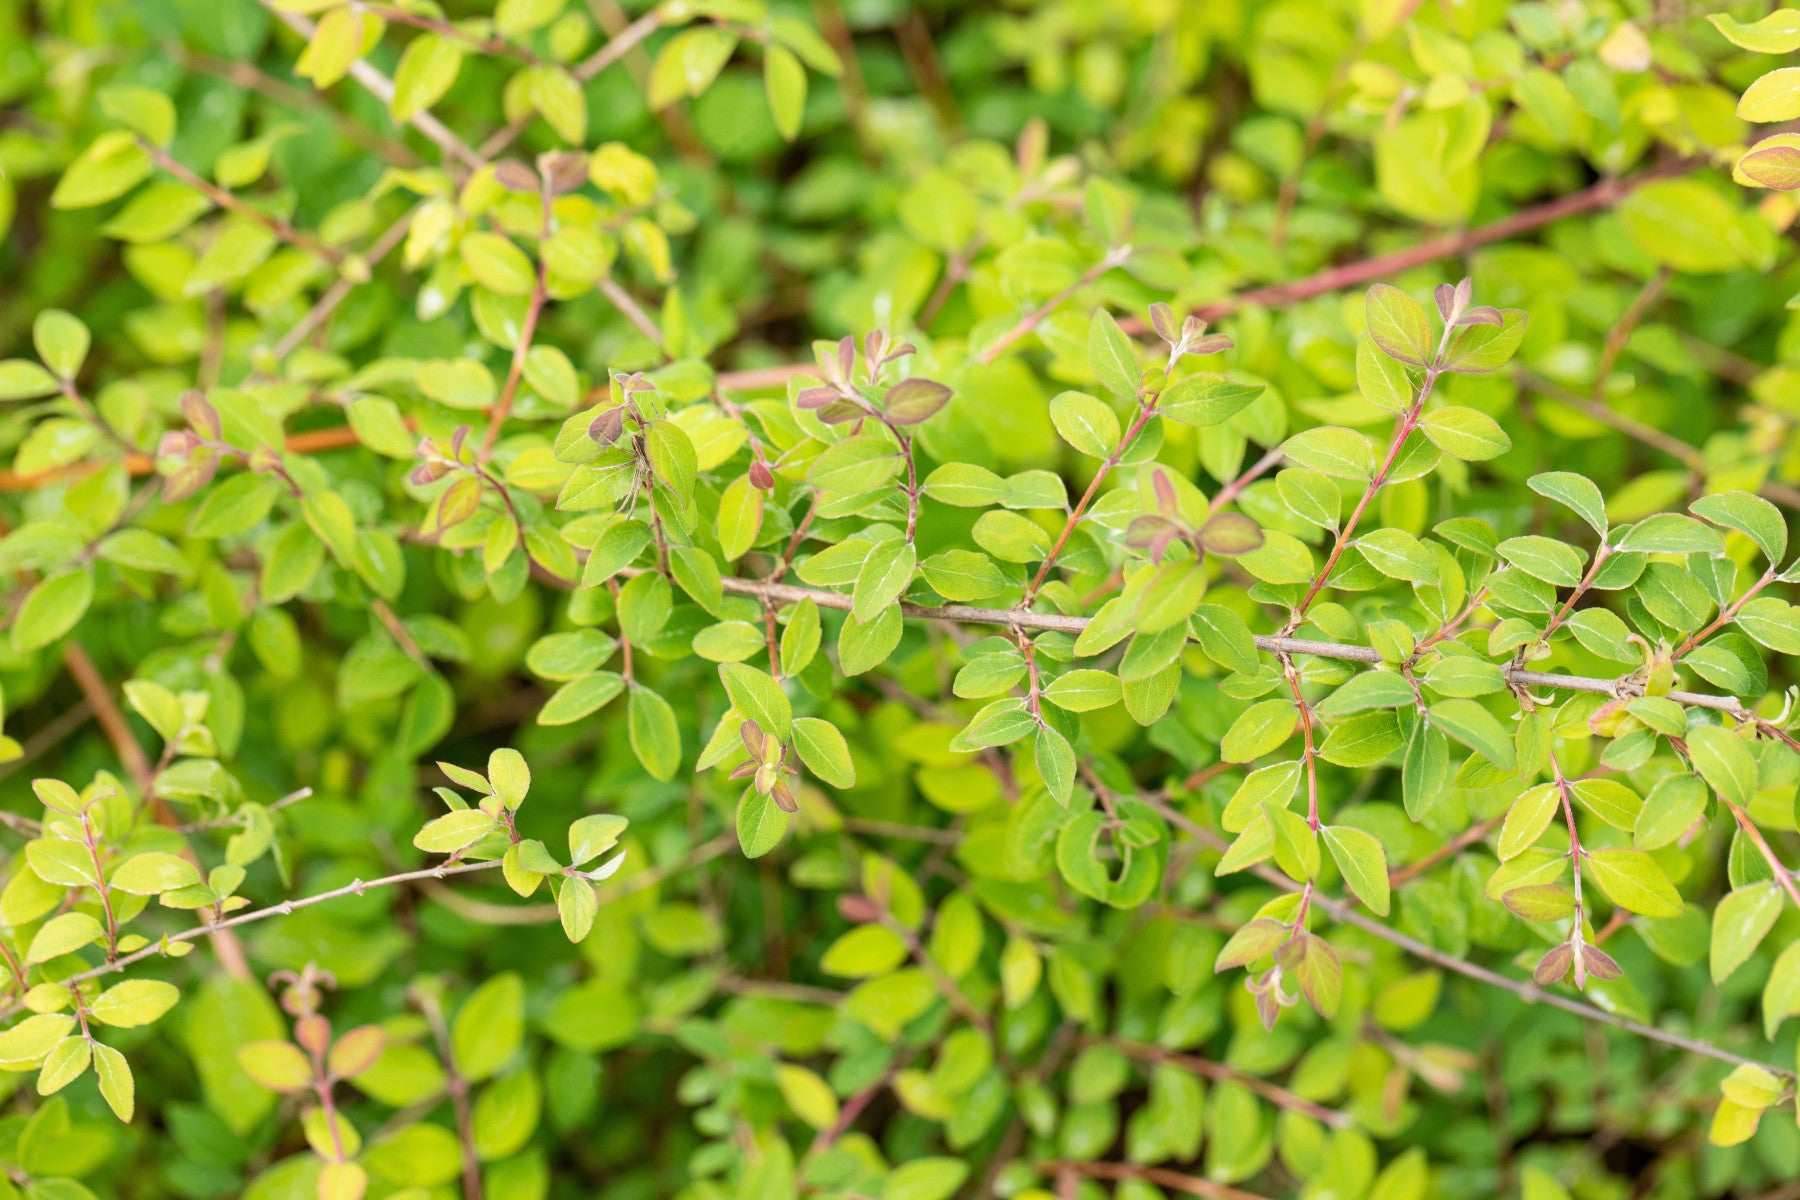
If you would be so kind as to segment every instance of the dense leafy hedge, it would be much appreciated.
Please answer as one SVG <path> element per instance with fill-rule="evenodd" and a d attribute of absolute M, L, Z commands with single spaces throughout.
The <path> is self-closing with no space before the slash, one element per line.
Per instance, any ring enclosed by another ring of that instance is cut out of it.
<path fill-rule="evenodd" d="M 1800 50 L 1796 12 L 1632 0 L 1193 0 L 1023 3 L 537 0 L 0 0 L 1 689 L 0 1197 L 373 1198 L 1204 1197 L 1791 1196 L 1800 979 L 1793 513 L 1800 504 L 1800 273 L 1787 239 L 1800 175 L 1800 72 L 1767 58 Z"/>

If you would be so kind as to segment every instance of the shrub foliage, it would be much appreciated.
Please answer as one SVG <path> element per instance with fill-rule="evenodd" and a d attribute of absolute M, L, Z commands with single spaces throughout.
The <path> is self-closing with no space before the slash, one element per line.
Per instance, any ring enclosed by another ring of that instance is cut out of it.
<path fill-rule="evenodd" d="M 0 1197 L 723 1197 L 1209 1197 L 1746 1196 L 1800 1172 L 1793 1050 L 1800 981 L 1793 512 L 1800 504 L 1800 276 L 1785 242 L 1800 181 L 1800 73 L 1764 58 L 1800 49 L 1795 15 L 1608 0 L 972 4 L 415 0 L 2 0 L 0 383 L 4 887 L 0 894 Z"/>

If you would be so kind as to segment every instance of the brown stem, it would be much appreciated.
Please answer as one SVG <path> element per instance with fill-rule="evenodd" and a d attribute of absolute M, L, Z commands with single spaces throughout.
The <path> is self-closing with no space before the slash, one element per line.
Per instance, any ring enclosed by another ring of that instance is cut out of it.
<path fill-rule="evenodd" d="M 662 332 L 635 299 L 609 275 L 601 278 L 596 285 L 599 291 L 648 339 L 660 349 L 664 347 Z"/>
<path fill-rule="evenodd" d="M 1208 513 L 1216 512 L 1235 500 L 1249 485 L 1283 460 L 1284 454 L 1281 445 L 1269 450 L 1249 468 L 1225 485 L 1209 502 Z"/>
<path fill-rule="evenodd" d="M 1442 861 L 1483 840 L 1504 822 L 1505 813 L 1469 827 L 1451 840 L 1412 863 L 1390 872 L 1389 879 L 1390 887 L 1397 887 L 1424 873 Z"/>
<path fill-rule="evenodd" d="M 662 5 L 657 5 L 609 40 L 607 44 L 576 67 L 573 73 L 578 81 L 585 83 L 639 45 L 663 24 Z M 537 117 L 533 111 L 510 122 L 481 143 L 479 151 L 473 153 L 480 162 L 488 162 L 496 158 L 526 130 Z"/>
<path fill-rule="evenodd" d="M 189 942 L 274 916 L 284 915 L 331 900 L 362 894 L 371 889 L 417 881 L 437 879 L 501 867 L 500 859 L 473 863 L 447 863 L 367 881 L 358 879 L 339 888 L 300 899 L 251 910 L 165 935 L 162 939 L 114 961 L 76 974 L 62 981 L 67 984 L 76 984 L 117 972 L 140 961 L 163 954 L 164 943 Z M 23 1010 L 23 1004 L 15 1004 L 0 1012 L 0 1020 L 8 1019 Z"/>
<path fill-rule="evenodd" d="M 498 37 L 478 37 L 450 22 L 407 10 L 379 5 L 365 4 L 364 10 L 389 22 L 409 25 L 461 43 L 478 52 L 498 56 L 515 58 L 531 64 L 540 64 L 544 61 L 525 47 Z"/>
<path fill-rule="evenodd" d="M 1312 581 L 1306 593 L 1283 629 L 1283 633 L 1290 633 L 1302 623 L 1311 604 L 1325 584 L 1354 533 L 1365 511 L 1383 486 L 1409 436 L 1417 426 L 1424 406 L 1432 391 L 1440 372 L 1439 361 L 1451 329 L 1447 324 L 1437 353 L 1428 367 L 1418 396 L 1402 416 L 1384 458 L 1349 517 L 1337 535 L 1324 565 Z"/>
<path fill-rule="evenodd" d="M 982 364 L 991 364 L 1013 343 L 1036 330 L 1041 323 L 1075 293 L 1127 260 L 1131 253 L 1131 246 L 1114 247 L 1098 262 L 1077 279 L 1023 318 L 997 340 L 983 349 L 977 357 Z"/>
<path fill-rule="evenodd" d="M 418 996 L 419 1005 L 431 1029 L 446 1074 L 446 1089 L 452 1101 L 460 1149 L 464 1200 L 482 1200 L 483 1188 L 479 1158 L 476 1147 L 469 1095 L 469 1082 L 460 1070 L 440 1000 L 433 990 L 421 987 Z"/>
<path fill-rule="evenodd" d="M 137 741 L 113 697 L 109 686 L 101 676 L 83 647 L 72 641 L 65 644 L 63 655 L 65 664 L 89 705 L 115 753 L 141 792 L 147 795 L 153 788 L 154 770 L 149 759 Z"/>
<path fill-rule="evenodd" d="M 173 50 L 184 66 L 257 93 L 292 111 L 323 114 L 331 122 L 339 135 L 381 158 L 392 166 L 408 169 L 419 167 L 422 160 L 404 142 L 385 137 L 326 102 L 317 91 L 296 87 L 265 72 L 250 62 L 218 58 L 177 44 Z"/>
<path fill-rule="evenodd" d="M 1763 575 L 1743 594 L 1722 610 L 1715 620 L 1702 629 L 1690 635 L 1671 655 L 1671 661 L 1677 661 L 1712 634 L 1735 618 L 1746 604 L 1771 583 L 1777 577 L 1778 565 L 1772 562 Z"/>
<path fill-rule="evenodd" d="M 848 122 L 865 154 L 872 155 L 868 127 L 868 95 L 850 27 L 837 0 L 813 0 L 812 6 L 820 31 L 838 57 L 842 70 L 837 82 Z"/>
<path fill-rule="evenodd" d="M 1247 290 L 1199 309 L 1196 314 L 1210 322 L 1246 307 L 1280 307 L 1300 300 L 1396 275 L 1443 258 L 1459 257 L 1471 249 L 1517 236 L 1564 218 L 1614 205 L 1645 183 L 1694 171 L 1710 165 L 1705 158 L 1676 158 L 1630 177 L 1604 180 L 1588 188 L 1512 214 L 1489 224 L 1423 241 L 1407 248 L 1320 271 L 1303 279 Z"/>
<path fill-rule="evenodd" d="M 1424 962 L 1484 984 L 1504 990 L 1529 1003 L 1541 1003 L 1594 1023 L 1605 1025 L 1695 1054 L 1731 1064 L 1758 1066 L 1790 1081 L 1800 1077 L 1794 1069 L 1744 1057 L 1705 1041 L 1672 1032 L 1626 1018 L 1545 988 L 1530 980 L 1517 980 L 1444 952 L 1359 911 L 1353 904 L 1316 895 L 1312 903 L 1340 923 L 1352 925 Z M 1196 823 L 1151 793 L 1140 797 L 1169 822 L 1219 853 L 1229 848 L 1224 839 Z M 1253 869 L 1260 878 L 1284 891 L 1297 892 L 1302 888 L 1285 875 L 1266 866 Z"/>
<path fill-rule="evenodd" d="M 1304 740 L 1303 757 L 1307 779 L 1308 804 L 1307 821 L 1310 829 L 1316 833 L 1320 827 L 1313 721 L 1311 710 L 1302 693 L 1298 672 L 1293 663 L 1291 655 L 1283 654 L 1280 658 L 1284 677 L 1289 686 L 1292 698 L 1297 710 Z"/>
<path fill-rule="evenodd" d="M 203 178 L 178 161 L 163 148 L 140 136 L 136 139 L 139 146 L 162 169 L 205 196 L 217 206 L 262 225 L 285 243 L 307 252 L 335 266 L 341 266 L 345 257 L 343 252 L 320 242 L 315 238 L 294 228 L 289 222 L 257 208 L 230 191 Z"/>
<path fill-rule="evenodd" d="M 1593 394 L 1597 400 L 1603 394 L 1606 382 L 1636 327 L 1666 287 L 1673 274 L 1672 269 L 1666 266 L 1661 268 L 1644 284 L 1618 322 L 1607 334 L 1597 368 Z"/>
<path fill-rule="evenodd" d="M 484 165 L 486 161 L 428 111 L 419 111 L 408 122 L 449 157 L 455 159 L 466 169 L 475 170 Z M 349 74 L 362 87 L 385 105 L 391 104 L 395 88 L 392 80 L 365 60 L 359 58 L 349 67 Z M 262 0 L 265 7 L 279 20 L 303 39 L 310 41 L 316 28 L 313 22 L 302 14 L 274 7 L 268 0 Z"/>
<path fill-rule="evenodd" d="M 1046 556 L 1038 571 L 1026 588 L 1019 603 L 1020 608 L 1028 608 L 1037 596 L 1056 560 L 1066 545 L 1086 511 L 1097 495 L 1104 480 L 1138 436 L 1155 411 L 1155 398 L 1140 402 L 1139 411 L 1123 436 L 1117 448 L 1103 460 L 1086 490 L 1068 517 L 1062 530 Z"/>
<path fill-rule="evenodd" d="M 1303 1114 L 1332 1128 L 1348 1128 L 1354 1121 L 1350 1114 L 1309 1100 L 1260 1077 L 1205 1058 L 1175 1052 L 1162 1047 L 1123 1039 L 1094 1039 L 1094 1043 L 1110 1046 L 1129 1057 L 1144 1061 L 1175 1066 L 1215 1082 L 1234 1082 L 1242 1085 L 1279 1107 Z"/>
<path fill-rule="evenodd" d="M 1759 828 L 1738 805 L 1719 794 L 1718 798 L 1731 812 L 1740 829 L 1754 844 L 1777 880 L 1792 901 L 1800 910 L 1800 889 L 1796 885 L 1793 872 L 1784 866 L 1776 856 Z"/>
<path fill-rule="evenodd" d="M 540 262 L 537 274 L 537 280 L 524 317 L 505 383 L 498 399 L 492 409 L 477 455 L 477 462 L 485 464 L 490 457 L 500 431 L 511 410 L 540 316 L 547 300 L 546 267 Z"/>
<path fill-rule="evenodd" d="M 431 663 L 399 618 L 385 600 L 377 597 L 371 601 L 372 609 L 388 633 L 412 661 L 426 674 L 431 674 L 433 669 Z"/>
<path fill-rule="evenodd" d="M 959 604 L 929 606 L 901 600 L 902 615 L 914 619 L 1063 632 L 1079 636 L 1091 618 L 1011 609 L 998 609 Z M 727 576 L 721 582 L 727 593 L 768 599 L 785 605 L 811 599 L 820 607 L 850 612 L 854 602 L 849 594 L 767 580 Z M 1255 635 L 1253 640 L 1259 650 L 1373 664 L 1381 662 L 1380 654 L 1371 647 L 1273 635 Z M 1526 670 L 1506 665 L 1502 668 L 1503 680 L 1509 685 L 1615 696 L 1622 687 L 1621 679 L 1588 677 Z M 1666 697 L 1680 704 L 1737 714 L 1748 711 L 1737 697 L 1671 690 Z M 629 567 L 621 575 L 637 573 Z"/>
<path fill-rule="evenodd" d="M 911 1061 L 917 1052 L 916 1048 L 908 1048 L 899 1054 L 879 1079 L 850 1097 L 841 1107 L 836 1121 L 816 1135 L 805 1154 L 803 1161 L 810 1162 L 831 1148 L 851 1127 L 859 1116 L 876 1097 L 891 1084 L 893 1080 Z"/>
<path fill-rule="evenodd" d="M 1260 1195 L 1198 1176 L 1188 1175 L 1168 1168 L 1128 1163 L 1073 1161 L 1053 1161 L 1037 1164 L 1037 1170 L 1062 1176 L 1077 1176 L 1118 1181 L 1136 1179 L 1173 1191 L 1201 1197 L 1205 1200 L 1267 1200 Z"/>
<path fill-rule="evenodd" d="M 340 275 L 307 312 L 277 343 L 272 352 L 275 362 L 281 362 L 330 316 L 357 285 L 352 279 Z M 405 239 L 419 206 L 415 206 L 382 232 L 363 259 L 371 268 L 382 260 Z"/>

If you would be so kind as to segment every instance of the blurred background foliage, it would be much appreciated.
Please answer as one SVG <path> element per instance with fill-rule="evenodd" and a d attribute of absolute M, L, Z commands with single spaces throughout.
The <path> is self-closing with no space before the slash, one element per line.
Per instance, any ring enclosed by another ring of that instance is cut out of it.
<path fill-rule="evenodd" d="M 1244 989 L 1209 966 L 1267 891 L 1218 885 L 1192 844 L 1178 851 L 1162 909 L 1033 908 L 988 877 L 967 991 L 996 1017 L 994 1048 L 940 1038 L 947 1005 L 897 1027 L 838 1014 L 846 979 L 819 961 L 848 926 L 835 902 L 873 870 L 919 880 L 939 921 L 993 852 L 1001 779 L 949 749 L 955 646 L 913 627 L 880 673 L 816 697 L 853 746 L 858 786 L 805 796 L 792 839 L 774 858 L 739 859 L 729 817 L 739 789 L 712 775 L 655 777 L 625 719 L 536 724 L 560 677 L 527 657 L 542 636 L 612 620 L 612 602 L 511 581 L 395 538 L 411 654 L 370 611 L 375 585 L 330 568 L 287 611 L 253 603 L 248 562 L 202 550 L 173 589 L 112 568 L 75 635 L 106 680 L 149 679 L 200 693 L 233 781 L 192 795 L 196 811 L 314 791 L 278 812 L 276 844 L 243 889 L 265 903 L 409 867 L 438 759 L 470 764 L 511 743 L 532 762 L 534 811 L 565 823 L 601 808 L 632 818 L 623 886 L 576 950 L 548 914 L 485 883 L 384 890 L 251 927 L 244 944 L 259 975 L 315 964 L 335 976 L 334 1021 L 385 1023 L 391 1047 L 346 1104 L 371 1149 L 372 1195 L 459 1194 L 458 1146 L 428 1014 L 440 993 L 458 1023 L 457 1057 L 491 1062 L 475 1106 L 488 1197 L 854 1194 L 867 1178 L 886 1200 L 1054 1189 L 1035 1162 L 1175 1161 L 1203 1186 L 1325 1198 L 1793 1196 L 1800 1134 L 1784 1113 L 1730 1149 L 1704 1144 L 1723 1068 L 1436 971 L 1353 929 L 1333 937 L 1353 970 L 1336 1020 L 1300 1012 L 1265 1032 Z M 1361 287 L 1281 289 L 1331 267 L 1396 253 L 1387 277 L 1415 291 L 1467 271 L 1483 301 L 1530 312 L 1521 371 L 1453 381 L 1454 399 L 1502 420 L 1512 453 L 1387 492 L 1382 523 L 1415 530 L 1460 514 L 1515 533 L 1552 519 L 1525 477 L 1570 468 L 1599 482 L 1613 521 L 1632 521 L 1709 491 L 1800 485 L 1800 329 L 1789 198 L 1733 184 L 1729 168 L 1752 135 L 1737 95 L 1768 67 L 1678 0 L 837 1 L 773 6 L 812 34 L 800 104 L 741 48 L 690 98 L 652 108 L 674 69 L 659 55 L 703 6 L 665 5 L 667 24 L 570 92 L 521 75 L 581 62 L 644 15 L 636 3 L 572 2 L 503 35 L 481 25 L 433 114 L 465 149 L 522 120 L 515 156 L 608 144 L 598 254 L 630 304 L 578 287 L 546 309 L 540 339 L 565 351 L 584 388 L 676 358 L 660 381 L 680 395 L 698 360 L 741 373 L 809 359 L 812 339 L 925 326 L 921 369 L 954 383 L 957 419 L 933 450 L 1009 472 L 1050 468 L 1084 485 L 1093 468 L 1059 442 L 1046 405 L 1064 386 L 1087 386 L 1091 310 L 1227 309 L 1233 374 L 1266 382 L 1273 401 L 1230 429 L 1171 432 L 1160 457 L 1213 491 L 1296 427 L 1387 424 L 1355 391 Z M 32 358 L 32 322 L 48 307 L 76 312 L 93 333 L 86 394 L 143 456 L 194 387 L 272 378 L 289 435 L 342 427 L 345 395 L 384 387 L 371 363 L 477 358 L 506 371 L 466 274 L 420 224 L 469 165 L 350 78 L 320 89 L 294 71 L 306 41 L 255 0 L 0 0 L 0 358 Z M 79 1178 L 97 1196 L 311 1196 L 319 1167 L 275 1097 L 241 1072 L 236 1047 L 286 1030 L 262 983 L 189 966 L 183 1006 L 135 1043 L 139 1118 L 117 1125 L 89 1082 L 46 1104 L 22 1088 L 0 1124 L 0 1162 L 44 1197 L 79 1196 L 41 1181 Z M 347 259 L 410 229 L 315 329 L 302 325 L 333 275 L 272 243 L 196 285 L 198 208 L 59 205 L 57 184 L 103 132 L 157 118 L 138 88 L 173 102 L 168 158 Z M 1784 911 L 1760 953 L 1721 988 L 1708 980 L 1704 912 L 1610 946 L 1627 976 L 1596 1003 L 1786 1064 L 1794 1030 L 1763 1040 L 1757 998 L 1800 914 Z M 1209 771 L 1236 707 L 1198 672 L 1148 732 L 1114 707 L 1083 722 L 1097 771 L 1216 814 L 1236 777 Z M 7 729 L 31 762 L 0 768 L 0 800 L 29 813 L 32 775 L 84 781 L 121 763 L 64 655 L 0 646 Z M 123 468 L 69 473 L 102 453 L 53 398 L 10 402 L 0 417 L 10 527 L 59 511 L 83 479 L 124 488 Z M 1492 862 L 1477 851 L 1422 870 L 1396 901 L 1395 926 L 1447 954 L 1504 963 L 1525 941 L 1481 889 Z M 1459 789 L 1419 827 L 1399 821 L 1387 772 L 1324 768 L 1334 794 L 1369 801 L 1394 861 L 1414 862 L 1507 807 L 1504 789 Z M 672 707 L 690 757 L 723 711 L 713 666 L 685 650 L 704 619 L 689 605 L 640 668 Z M 387 524 L 406 466 L 336 442 L 320 454 L 359 521 Z M 835 1178 L 788 1170 L 847 1100 L 881 1082 Z M 1127 267 L 1085 279 L 1114 233 L 1081 185 L 1109 179 L 1131 214 Z M 975 362 L 968 351 L 1079 283 L 1019 353 Z M 395 19 L 365 60 L 391 80 L 428 28 Z M 1722 839 L 1689 858 L 1688 896 L 1722 891 Z M 1080 1175 L 1071 1186 L 1146 1200 L 1156 1179 Z M 966 541 L 968 522 L 941 508 L 921 540 Z M 565 416 L 548 386 L 520 399 L 526 421 Z M 408 414 L 445 433 L 457 420 L 407 392 Z M 1793 831 L 1792 782 L 1757 818 Z M 193 508 L 168 507 L 151 525 L 178 538 Z M 485 5 L 451 3 L 427 20 L 488 17 Z M 1157 1059 L 1186 1052 L 1217 1068 L 1201 1077 Z M 1276 528 L 1281 505 L 1260 492 L 1245 507 Z M 0 547 L 8 573 L 31 569 L 31 547 Z M 793 530 L 770 511 L 764 542 Z"/>

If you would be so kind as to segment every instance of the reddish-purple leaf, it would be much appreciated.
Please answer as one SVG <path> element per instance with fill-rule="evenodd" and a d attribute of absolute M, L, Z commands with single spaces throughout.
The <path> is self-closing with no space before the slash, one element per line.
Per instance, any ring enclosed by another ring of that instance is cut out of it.
<path fill-rule="evenodd" d="M 900 425 L 916 425 L 928 419 L 942 409 L 951 397 L 951 389 L 942 383 L 914 376 L 899 383 L 887 391 L 884 402 L 886 418 L 891 422 Z"/>

